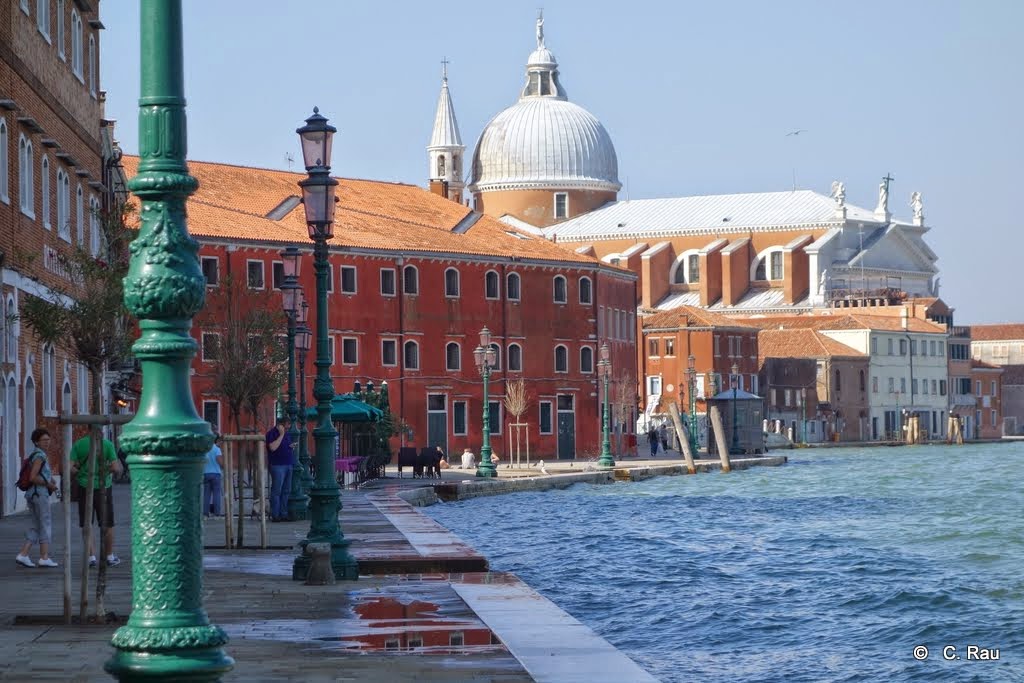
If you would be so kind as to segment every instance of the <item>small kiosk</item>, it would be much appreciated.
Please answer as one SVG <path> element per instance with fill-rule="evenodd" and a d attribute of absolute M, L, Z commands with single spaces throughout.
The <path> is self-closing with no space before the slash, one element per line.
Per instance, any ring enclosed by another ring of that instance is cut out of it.
<path fill-rule="evenodd" d="M 738 389 L 727 389 L 708 400 L 709 406 L 717 406 L 722 419 L 725 436 L 725 441 L 728 446 L 730 455 L 763 454 L 766 450 L 763 430 L 764 402 L 763 397 Z M 718 454 L 717 442 L 713 436 L 708 436 L 708 449 L 710 454 Z M 713 427 L 709 422 L 708 428 L 713 432 Z"/>

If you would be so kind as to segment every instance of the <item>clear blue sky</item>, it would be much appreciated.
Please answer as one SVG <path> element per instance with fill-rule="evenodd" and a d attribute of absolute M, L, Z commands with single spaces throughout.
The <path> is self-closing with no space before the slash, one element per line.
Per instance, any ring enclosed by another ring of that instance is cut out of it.
<path fill-rule="evenodd" d="M 893 173 L 890 205 L 898 217 L 910 218 L 909 194 L 923 193 L 929 242 L 940 258 L 942 297 L 957 310 L 957 323 L 1024 320 L 1013 284 L 1024 250 L 1019 204 L 1024 154 L 1022 2 L 914 0 L 728 2 L 580 1 L 319 2 L 299 3 L 259 0 L 184 0 L 189 153 L 191 159 L 286 169 L 285 154 L 300 158 L 295 129 L 317 104 L 338 128 L 333 165 L 338 175 L 425 184 L 427 144 L 440 83 L 440 60 L 448 56 L 450 85 L 468 156 L 488 118 L 515 101 L 522 84 L 525 60 L 533 47 L 537 5 L 544 5 L 546 44 L 556 54 L 569 98 L 596 114 L 610 132 L 618 153 L 620 178 L 633 198 L 780 190 L 796 186 L 827 193 L 833 178 L 846 182 L 848 202 L 873 208 L 881 175 Z M 118 136 L 126 152 L 137 152 L 138 3 L 128 0 L 103 0 L 102 87 L 108 91 L 107 116 L 118 119 Z"/>

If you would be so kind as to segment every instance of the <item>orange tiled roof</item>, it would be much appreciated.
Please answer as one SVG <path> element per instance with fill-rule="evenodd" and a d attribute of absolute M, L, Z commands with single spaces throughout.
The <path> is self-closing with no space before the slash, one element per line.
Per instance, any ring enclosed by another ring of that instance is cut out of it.
<path fill-rule="evenodd" d="M 1024 323 L 1007 323 L 1005 324 L 992 324 L 974 325 L 970 326 L 972 341 L 988 341 L 1019 340 L 1024 339 Z"/>
<path fill-rule="evenodd" d="M 994 370 L 1001 371 L 1003 370 L 1002 366 L 999 366 L 975 359 L 971 359 L 971 369 L 990 370 Z"/>
<path fill-rule="evenodd" d="M 842 314 L 822 315 L 780 316 L 746 319 L 747 323 L 766 329 L 803 329 L 826 330 L 846 330 L 867 329 L 887 331 L 903 331 L 902 317 L 896 316 L 843 313 Z M 946 330 L 945 326 L 910 316 L 907 320 L 909 332 L 945 334 Z"/>
<path fill-rule="evenodd" d="M 814 358 L 837 357 L 865 357 L 865 355 L 853 348 L 839 342 L 813 329 L 764 329 L 758 335 L 758 353 L 761 361 L 767 358 Z"/>
<path fill-rule="evenodd" d="M 745 328 L 754 327 L 748 319 L 737 318 L 724 315 L 693 306 L 684 305 L 650 315 L 642 318 L 644 328 L 661 329 L 669 329 L 693 327 L 708 327 Z"/>
<path fill-rule="evenodd" d="M 469 208 L 412 185 L 366 180 L 342 178 L 339 185 L 332 246 L 360 249 L 513 257 L 598 265 L 599 261 L 538 236 L 524 233 L 487 216 L 473 216 Z M 298 203 L 279 218 L 269 218 L 269 214 L 289 198 L 300 196 L 298 183 L 306 174 L 215 163 L 188 161 L 189 172 L 199 180 L 199 188 L 187 202 L 189 233 L 198 237 L 289 243 L 309 241 L 303 207 Z M 130 178 L 137 173 L 139 157 L 125 155 L 123 162 L 126 175 Z M 475 219 L 476 223 L 466 232 L 453 232 L 458 225 Z"/>

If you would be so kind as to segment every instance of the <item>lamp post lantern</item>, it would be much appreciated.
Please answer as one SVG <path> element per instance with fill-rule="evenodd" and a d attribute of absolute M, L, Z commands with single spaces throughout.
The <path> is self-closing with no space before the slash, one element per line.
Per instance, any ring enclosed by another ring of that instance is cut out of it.
<path fill-rule="evenodd" d="M 497 477 L 497 471 L 491 459 L 489 393 L 489 384 L 490 374 L 496 363 L 496 354 L 491 345 L 491 333 L 485 325 L 480 333 L 480 344 L 474 351 L 474 360 L 483 380 L 483 404 L 482 443 L 480 455 L 480 459 L 476 473 L 476 477 Z"/>
<path fill-rule="evenodd" d="M 738 365 L 734 363 L 731 368 L 731 380 L 733 397 L 732 398 L 733 419 L 732 430 L 732 440 L 731 453 L 735 454 L 739 453 L 738 433 L 737 396 L 739 377 L 739 370 Z"/>
<path fill-rule="evenodd" d="M 354 580 L 358 578 L 358 565 L 348 550 L 349 542 L 342 533 L 338 518 L 341 506 L 340 492 L 334 475 L 334 461 L 338 434 L 331 420 L 331 402 L 335 394 L 330 372 L 331 363 L 328 333 L 327 281 L 330 270 L 328 257 L 327 240 L 332 238 L 337 181 L 330 176 L 332 136 L 337 131 L 314 107 L 314 112 L 297 131 L 300 137 L 307 177 L 300 182 L 309 235 L 314 244 L 314 265 L 316 281 L 316 376 L 313 393 L 317 401 L 317 425 L 313 430 L 315 447 L 316 477 L 310 490 L 310 531 L 301 543 L 302 551 L 293 562 L 292 579 L 305 580 L 309 571 L 310 559 L 305 553 L 305 546 L 311 543 L 331 543 L 331 564 L 337 579 Z"/>
<path fill-rule="evenodd" d="M 607 343 L 603 343 L 600 350 L 600 359 L 598 363 L 598 371 L 603 383 L 603 404 L 602 429 L 603 433 L 602 448 L 598 463 L 599 468 L 614 468 L 615 463 L 610 450 L 610 420 L 609 387 L 612 371 L 609 348 Z"/>
<path fill-rule="evenodd" d="M 288 434 L 290 443 L 296 448 L 299 434 L 296 424 L 298 409 L 296 398 L 296 358 L 297 320 L 302 304 L 302 290 L 298 283 L 301 267 L 301 253 L 297 247 L 289 246 L 281 252 L 284 274 L 282 289 L 283 306 L 287 321 L 288 383 L 286 410 L 290 423 Z M 308 499 L 301 489 L 301 465 L 298 458 L 294 459 L 289 495 L 288 516 L 290 520 L 303 520 L 307 518 Z"/>
<path fill-rule="evenodd" d="M 128 623 L 117 630 L 111 639 L 115 652 L 104 668 L 118 680 L 175 681 L 216 681 L 233 666 L 233 660 L 223 652 L 228 636 L 210 621 L 202 605 L 203 552 L 200 492 L 206 453 L 214 442 L 211 426 L 196 413 L 190 382 L 190 367 L 198 345 L 190 334 L 192 319 L 204 304 L 206 285 L 197 256 L 199 245 L 187 232 L 185 203 L 198 186 L 185 161 L 186 129 L 182 43 L 183 29 L 181 0 L 142 0 L 140 7 L 141 69 L 138 172 L 128 185 L 141 202 L 139 230 L 124 283 L 124 305 L 137 319 L 141 335 L 132 348 L 142 367 L 143 388 L 135 418 L 123 428 L 120 442 L 131 468 L 132 607 Z"/>
<path fill-rule="evenodd" d="M 697 432 L 696 401 L 696 371 L 695 364 L 696 360 L 695 356 L 691 354 L 688 358 L 688 366 L 686 371 L 688 383 L 689 413 L 689 437 L 692 453 L 697 454 L 699 443 Z"/>
<path fill-rule="evenodd" d="M 305 387 L 306 375 L 305 371 L 307 355 L 310 349 L 313 335 L 307 324 L 308 316 L 308 304 L 303 296 L 299 310 L 296 343 L 298 355 L 298 388 L 299 402 L 298 425 L 298 458 L 301 470 L 298 479 L 300 487 L 300 496 L 306 499 L 305 515 L 304 519 L 308 518 L 308 496 L 313 482 L 311 473 L 306 424 L 307 418 L 306 394 Z"/>

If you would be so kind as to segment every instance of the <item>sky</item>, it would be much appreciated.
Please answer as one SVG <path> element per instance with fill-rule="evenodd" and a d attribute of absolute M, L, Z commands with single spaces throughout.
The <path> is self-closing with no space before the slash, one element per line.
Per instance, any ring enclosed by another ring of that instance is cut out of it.
<path fill-rule="evenodd" d="M 543 4 L 546 46 L 555 53 L 569 98 L 598 117 L 610 133 L 618 154 L 622 199 L 805 189 L 828 193 L 833 179 L 845 182 L 848 202 L 873 209 L 881 177 L 891 172 L 890 210 L 908 221 L 910 192 L 922 192 L 929 244 L 940 257 L 941 297 L 956 310 L 956 324 L 1024 320 L 1024 304 L 1015 303 L 1014 272 L 1024 252 L 1014 197 L 1022 185 L 1024 90 L 1022 86 L 1024 3 L 1013 0 L 885 0 L 663 1 L 549 0 Z M 333 172 L 340 176 L 426 184 L 428 143 L 440 86 L 442 57 L 448 59 L 449 84 L 468 158 L 486 121 L 517 99 L 534 41 L 538 3 L 504 0 L 289 2 L 258 0 L 183 0 L 189 159 L 282 169 L 302 167 L 296 130 L 316 105 L 339 131 L 334 141 Z M 117 136 L 126 153 L 137 153 L 139 14 L 136 0 L 102 0 L 101 83 L 107 94 L 106 116 L 117 120 Z"/>

